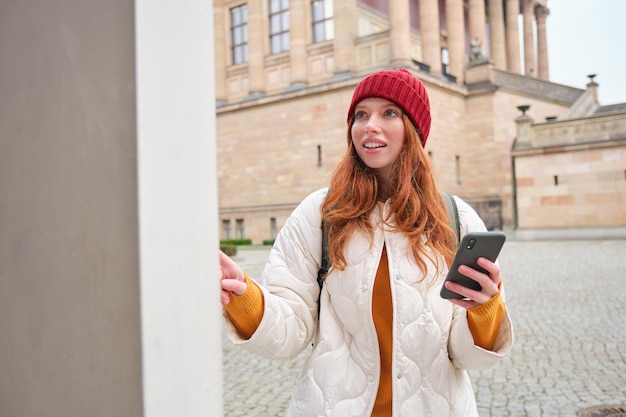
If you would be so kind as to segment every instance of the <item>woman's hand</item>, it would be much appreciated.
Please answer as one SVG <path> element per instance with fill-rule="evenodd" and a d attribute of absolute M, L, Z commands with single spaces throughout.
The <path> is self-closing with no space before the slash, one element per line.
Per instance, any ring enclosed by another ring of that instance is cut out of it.
<path fill-rule="evenodd" d="M 465 299 L 450 299 L 451 302 L 462 307 L 467 309 L 481 305 L 487 302 L 495 295 L 499 292 L 501 277 L 501 271 L 499 265 L 485 258 L 480 257 L 477 261 L 478 265 L 486 270 L 488 274 L 480 272 L 466 265 L 459 265 L 458 272 L 472 279 L 481 285 L 482 291 L 473 290 L 456 283 L 449 281 L 445 283 L 445 287 L 450 290 L 463 296 Z"/>
<path fill-rule="evenodd" d="M 221 251 L 219 251 L 219 255 L 220 269 L 219 276 L 221 284 L 221 300 L 224 305 L 229 304 L 233 294 L 242 295 L 246 292 L 247 288 L 243 271 L 230 257 Z"/>

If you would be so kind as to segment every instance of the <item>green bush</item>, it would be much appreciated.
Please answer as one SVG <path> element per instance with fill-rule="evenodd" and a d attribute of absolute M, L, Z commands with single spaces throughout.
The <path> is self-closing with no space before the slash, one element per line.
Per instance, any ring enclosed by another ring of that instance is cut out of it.
<path fill-rule="evenodd" d="M 224 240 L 220 240 L 220 244 L 223 245 L 247 246 L 252 244 L 252 240 L 250 239 L 222 239 Z"/>
<path fill-rule="evenodd" d="M 226 244 L 220 243 L 220 250 L 230 257 L 235 256 L 237 253 L 237 246 L 233 244 Z"/>
<path fill-rule="evenodd" d="M 268 240 L 263 240 L 262 244 L 265 246 L 272 246 L 274 244 L 275 240 L 276 239 L 266 239 Z"/>

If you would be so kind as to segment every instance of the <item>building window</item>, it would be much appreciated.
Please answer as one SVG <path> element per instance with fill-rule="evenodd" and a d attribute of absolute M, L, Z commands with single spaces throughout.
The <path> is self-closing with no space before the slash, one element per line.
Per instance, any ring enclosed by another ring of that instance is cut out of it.
<path fill-rule="evenodd" d="M 447 48 L 443 48 L 441 50 L 441 54 L 442 72 L 445 76 L 450 74 L 450 69 L 449 52 Z"/>
<path fill-rule="evenodd" d="M 312 3 L 313 37 L 313 42 L 317 43 L 334 39 L 333 14 L 333 0 L 313 0 Z"/>
<path fill-rule="evenodd" d="M 460 157 L 461 156 L 457 155 L 455 157 L 455 165 L 456 177 L 456 181 L 458 185 L 461 185 L 461 168 Z"/>
<path fill-rule="evenodd" d="M 244 220 L 242 219 L 236 219 L 236 239 L 243 239 L 245 238 L 244 225 Z"/>
<path fill-rule="evenodd" d="M 272 217 L 271 219 L 270 217 L 270 231 L 271 239 L 275 239 L 277 235 L 277 227 L 276 218 Z"/>
<path fill-rule="evenodd" d="M 226 220 L 222 220 L 222 228 L 223 238 L 229 240 L 227 239 L 231 239 L 231 223 L 230 219 L 224 219 Z"/>
<path fill-rule="evenodd" d="M 248 62 L 248 29 L 247 22 L 248 24 L 247 4 L 244 4 L 230 9 L 231 20 L 232 54 L 233 65 L 241 64 L 247 62 Z"/>
<path fill-rule="evenodd" d="M 318 167 L 322 167 L 322 149 L 321 145 L 317 145 L 317 165 Z"/>
<path fill-rule="evenodd" d="M 270 36 L 271 54 L 277 54 L 289 51 L 290 42 L 289 29 L 289 0 L 269 0 L 270 16 L 269 14 L 270 24 Z"/>

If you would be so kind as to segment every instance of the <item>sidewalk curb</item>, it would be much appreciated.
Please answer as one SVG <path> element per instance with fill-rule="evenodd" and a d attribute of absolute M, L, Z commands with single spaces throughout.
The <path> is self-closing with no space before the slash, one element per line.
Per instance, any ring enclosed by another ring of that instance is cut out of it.
<path fill-rule="evenodd" d="M 626 239 L 626 227 L 616 227 L 612 228 L 590 228 L 556 229 L 517 229 L 503 230 L 511 240 L 529 241 L 532 240 L 617 240 Z"/>

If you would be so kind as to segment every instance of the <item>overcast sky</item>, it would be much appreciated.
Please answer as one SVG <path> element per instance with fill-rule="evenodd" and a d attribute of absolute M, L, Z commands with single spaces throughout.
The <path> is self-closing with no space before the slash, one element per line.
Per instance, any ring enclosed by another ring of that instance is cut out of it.
<path fill-rule="evenodd" d="M 595 80 L 599 85 L 599 96 L 600 104 L 605 105 L 626 102 L 626 0 L 548 0 L 549 15 L 547 19 L 547 31 L 550 81 L 584 89 L 589 81 L 588 74 L 597 74 Z"/>

